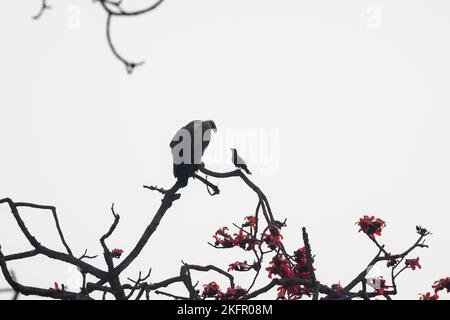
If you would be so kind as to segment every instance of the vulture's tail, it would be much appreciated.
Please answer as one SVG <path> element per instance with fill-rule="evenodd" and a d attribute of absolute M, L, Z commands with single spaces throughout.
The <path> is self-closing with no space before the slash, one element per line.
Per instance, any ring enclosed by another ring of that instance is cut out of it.
<path fill-rule="evenodd" d="M 188 181 L 189 177 L 184 177 L 184 176 L 182 177 L 178 177 L 177 179 L 178 183 L 182 188 L 187 186 L 188 185 Z"/>

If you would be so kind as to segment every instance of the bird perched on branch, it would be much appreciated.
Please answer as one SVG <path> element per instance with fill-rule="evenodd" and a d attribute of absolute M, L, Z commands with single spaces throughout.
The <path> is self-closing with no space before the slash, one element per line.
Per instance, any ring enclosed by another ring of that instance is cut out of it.
<path fill-rule="evenodd" d="M 235 148 L 231 148 L 232 154 L 232 161 L 235 166 L 243 170 L 249 175 L 251 175 L 251 173 L 248 168 L 246 162 L 240 157 Z"/>
<path fill-rule="evenodd" d="M 188 179 L 193 176 L 196 171 L 203 165 L 202 157 L 211 140 L 211 131 L 216 132 L 217 130 L 215 123 L 211 120 L 204 121 L 200 120 L 194 120 L 189 123 L 178 131 L 173 138 L 170 144 L 173 158 L 173 172 L 181 187 L 185 187 L 188 183 Z"/>

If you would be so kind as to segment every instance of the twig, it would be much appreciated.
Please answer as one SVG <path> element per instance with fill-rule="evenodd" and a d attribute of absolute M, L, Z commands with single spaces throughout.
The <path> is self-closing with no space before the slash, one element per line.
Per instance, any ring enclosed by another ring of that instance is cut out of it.
<path fill-rule="evenodd" d="M 219 190 L 218 186 L 215 185 L 207 180 L 207 177 L 206 179 L 195 173 L 193 175 L 194 180 L 195 179 L 197 179 L 206 185 L 208 193 L 212 196 L 214 196 L 220 194 L 220 190 Z M 209 190 L 211 189 L 212 191 Z"/>
<path fill-rule="evenodd" d="M 189 300 L 189 298 L 187 297 L 178 296 L 173 294 L 158 290 L 157 291 L 156 289 L 155 294 L 167 296 L 175 299 L 176 300 Z"/>
<path fill-rule="evenodd" d="M 31 17 L 35 20 L 38 20 L 43 14 L 45 11 L 51 9 L 51 5 L 50 7 L 47 3 L 47 0 L 41 0 L 41 6 L 39 12 L 35 15 Z"/>

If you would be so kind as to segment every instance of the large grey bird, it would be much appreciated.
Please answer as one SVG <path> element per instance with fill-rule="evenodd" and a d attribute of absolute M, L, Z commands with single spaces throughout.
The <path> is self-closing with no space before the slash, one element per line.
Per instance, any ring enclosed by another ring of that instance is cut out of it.
<path fill-rule="evenodd" d="M 235 148 L 231 148 L 232 154 L 232 161 L 235 166 L 243 170 L 248 174 L 251 175 L 251 173 L 247 166 L 246 162 L 240 157 L 236 149 Z"/>
<path fill-rule="evenodd" d="M 173 158 L 173 173 L 181 187 L 185 187 L 187 185 L 189 178 L 193 176 L 196 171 L 203 165 L 202 157 L 211 140 L 211 131 L 216 132 L 217 130 L 215 123 L 211 120 L 204 121 L 200 120 L 194 120 L 189 123 L 178 131 L 173 138 L 170 144 Z"/>

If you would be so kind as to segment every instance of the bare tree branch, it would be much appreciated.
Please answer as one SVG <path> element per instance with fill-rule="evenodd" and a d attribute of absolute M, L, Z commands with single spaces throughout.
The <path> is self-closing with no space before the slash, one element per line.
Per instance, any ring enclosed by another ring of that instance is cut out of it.
<path fill-rule="evenodd" d="M 306 228 L 301 228 L 304 246 L 291 255 L 285 248 L 280 231 L 287 223 L 275 220 L 267 198 L 263 192 L 240 170 L 223 173 L 217 173 L 203 167 L 199 170 L 207 175 L 220 179 L 236 177 L 256 193 L 258 200 L 254 216 L 248 216 L 243 225 L 233 224 L 238 231 L 233 236 L 227 233 L 227 228 L 219 229 L 216 233 L 216 244 L 210 244 L 216 248 L 227 248 L 238 247 L 254 255 L 254 263 L 236 262 L 229 265 L 228 271 L 212 264 L 204 266 L 182 263 L 179 274 L 175 276 L 159 282 L 149 282 L 151 268 L 145 275 L 140 271 L 137 279 L 127 278 L 127 283 L 121 284 L 120 276 L 138 257 L 158 227 L 166 213 L 181 196 L 179 192 L 181 187 L 177 181 L 170 189 L 144 186 L 144 188 L 156 191 L 162 195 L 161 205 L 128 255 L 116 267 L 113 260 L 121 258 L 123 250 L 118 249 L 110 250 L 106 242 L 118 226 L 120 219 L 112 203 L 111 210 L 114 219 L 109 229 L 100 239 L 107 268 L 106 272 L 85 261 L 97 257 L 88 255 L 86 249 L 79 259 L 75 257 L 66 241 L 54 207 L 22 202 L 15 202 L 8 198 L 0 200 L 0 204 L 7 204 L 20 229 L 32 247 L 31 250 L 5 255 L 0 248 L 0 266 L 4 277 L 11 288 L 0 292 L 15 292 L 15 298 L 18 294 L 31 295 L 66 300 L 85 300 L 93 299 L 90 294 L 99 293 L 104 300 L 111 294 L 116 300 L 149 299 L 151 294 L 163 295 L 175 299 L 241 299 L 245 300 L 255 298 L 277 287 L 279 298 L 300 299 L 303 295 L 312 296 L 313 300 L 324 299 L 344 300 L 359 299 L 369 299 L 380 296 L 389 299 L 397 293 L 396 278 L 413 264 L 418 266 L 418 260 L 405 259 L 415 248 L 426 248 L 425 239 L 430 233 L 425 228 L 417 227 L 418 239 L 406 250 L 398 254 L 390 254 L 386 247 L 378 242 L 372 232 L 364 231 L 379 251 L 365 269 L 343 288 L 321 284 L 316 277 L 314 262 L 310 241 Z M 82 275 L 83 284 L 79 291 L 69 291 L 62 283 L 61 288 L 56 282 L 53 288 L 39 288 L 20 284 L 9 270 L 7 263 L 34 257 L 40 255 L 76 266 Z M 52 250 L 39 242 L 28 229 L 19 212 L 20 207 L 51 211 L 59 237 L 67 253 Z M 367 277 L 369 268 L 383 261 L 391 264 L 391 282 L 390 286 L 383 284 L 373 292 L 368 292 Z M 202 293 L 193 279 L 193 272 L 210 272 L 225 277 L 229 283 L 227 291 L 221 291 L 216 283 L 205 285 Z M 270 277 L 275 276 L 269 283 L 257 289 L 253 289 L 261 272 L 263 263 L 269 254 L 273 255 L 268 271 Z M 249 287 L 245 289 L 236 285 L 234 275 L 229 271 L 256 272 Z M 188 293 L 188 297 L 160 290 L 177 283 L 184 285 Z M 261 211 L 267 224 L 263 228 L 258 217 Z M 197 174 L 196 178 L 207 184 L 215 185 Z M 360 283 L 362 290 L 352 291 Z M 92 278 L 98 279 L 93 283 Z M 379 228 L 379 224 L 374 225 Z"/>
<path fill-rule="evenodd" d="M 134 10 L 128 10 L 124 8 L 122 0 L 94 0 L 94 2 L 98 2 L 106 14 L 106 37 L 109 48 L 115 57 L 125 66 L 127 73 L 131 74 L 135 69 L 137 67 L 143 65 L 146 61 L 139 61 L 137 62 L 129 60 L 119 53 L 112 39 L 112 28 L 111 26 L 113 18 L 118 17 L 134 17 L 146 14 L 156 9 L 162 4 L 164 0 L 158 0 L 152 4 L 142 9 Z M 47 0 L 42 0 L 41 7 L 38 13 L 32 17 L 35 21 L 41 18 L 45 11 L 51 8 L 47 3 Z"/>
<path fill-rule="evenodd" d="M 41 6 L 39 12 L 35 15 L 31 17 L 35 20 L 38 20 L 43 15 L 45 11 L 51 9 L 51 5 L 50 7 L 47 3 L 47 0 L 41 0 Z"/>

